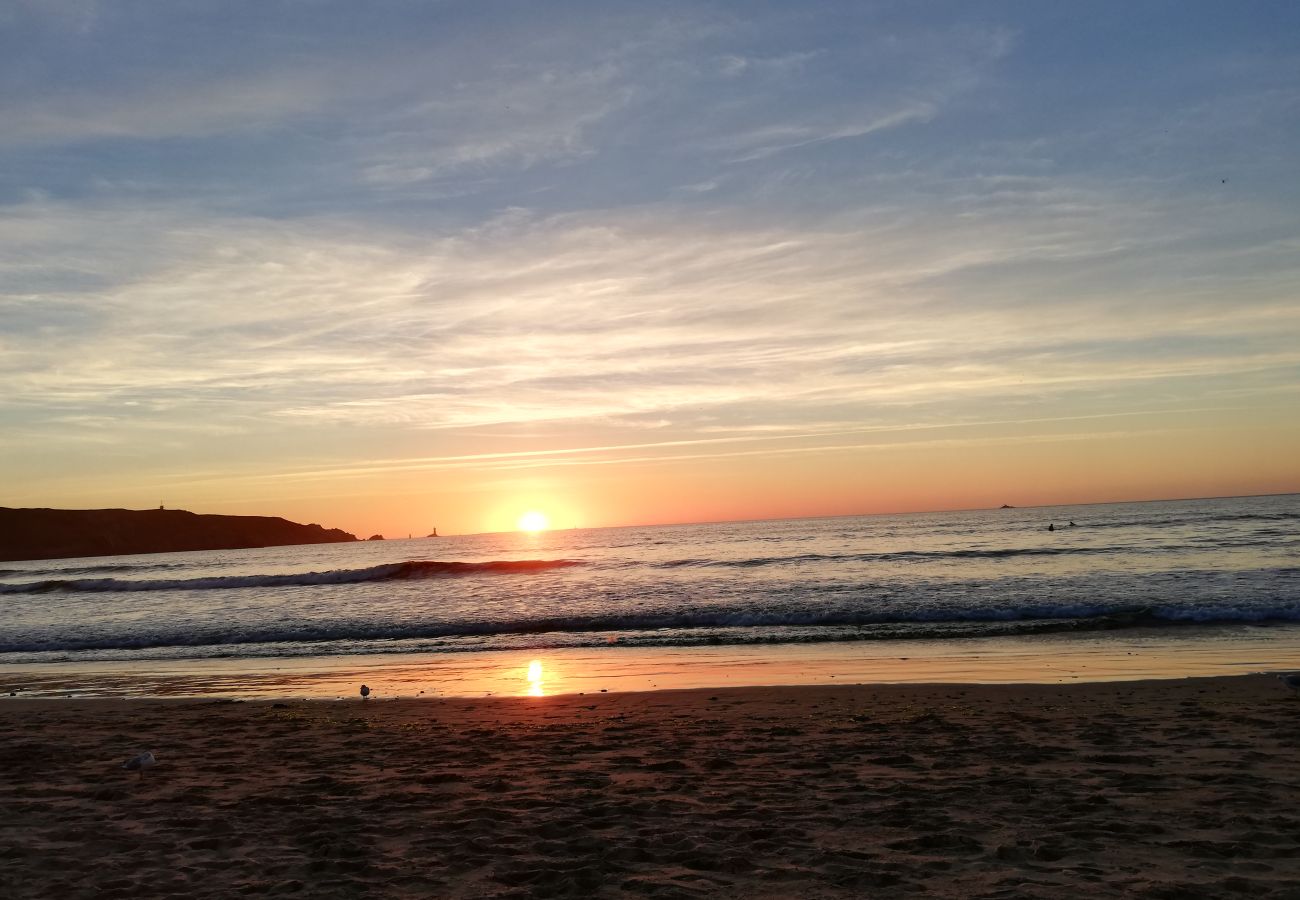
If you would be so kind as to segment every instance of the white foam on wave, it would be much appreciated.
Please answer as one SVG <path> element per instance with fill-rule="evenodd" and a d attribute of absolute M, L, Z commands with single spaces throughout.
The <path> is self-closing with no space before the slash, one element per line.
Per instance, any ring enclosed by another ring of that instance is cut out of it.
<path fill-rule="evenodd" d="M 558 616 L 508 620 L 389 622 L 362 625 L 350 622 L 293 627 L 224 623 L 218 628 L 155 629 L 149 632 L 111 633 L 70 640 L 19 639 L 0 643 L 0 653 L 106 650 L 394 641 L 443 638 L 449 639 L 558 634 L 611 634 L 655 636 L 654 643 L 692 645 L 702 642 L 757 642 L 763 639 L 742 633 L 755 629 L 792 628 L 813 629 L 802 640 L 816 640 L 819 629 L 825 640 L 915 638 L 926 627 L 936 636 L 957 636 L 961 632 L 979 633 L 985 625 L 1002 632 L 1012 625 L 1017 633 L 1102 630 L 1184 624 L 1300 622 L 1299 600 L 1265 607 L 1227 607 L 1208 605 L 1196 607 L 1142 608 L 1079 604 L 1065 604 L 1015 608 L 916 609 L 888 614 L 843 608 L 815 611 L 729 609 L 606 615 Z M 867 630 L 856 635 L 843 633 L 854 628 Z"/>

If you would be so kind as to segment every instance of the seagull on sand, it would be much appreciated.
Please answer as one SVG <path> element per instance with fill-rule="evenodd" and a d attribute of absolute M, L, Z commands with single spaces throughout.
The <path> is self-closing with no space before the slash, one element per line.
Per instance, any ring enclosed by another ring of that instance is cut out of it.
<path fill-rule="evenodd" d="M 360 696 L 364 699 L 368 698 L 370 694 L 370 689 L 366 684 L 362 684 L 360 688 Z"/>
<path fill-rule="evenodd" d="M 1296 692 L 1297 696 L 1300 696 L 1300 673 L 1292 673 L 1288 674 L 1280 674 L 1276 676 L 1284 685 Z"/>
<path fill-rule="evenodd" d="M 157 761 L 151 751 L 146 751 L 129 759 L 122 764 L 122 768 L 129 771 L 137 771 L 141 780 L 143 777 L 144 770 L 155 765 Z"/>

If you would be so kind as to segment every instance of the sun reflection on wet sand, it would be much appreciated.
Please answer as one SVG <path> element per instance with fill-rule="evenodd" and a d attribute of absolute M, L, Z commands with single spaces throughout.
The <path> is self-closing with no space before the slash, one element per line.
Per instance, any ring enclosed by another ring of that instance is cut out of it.
<path fill-rule="evenodd" d="M 503 696 L 556 696 L 566 694 L 793 684 L 896 683 L 1047 683 L 1198 676 L 1291 670 L 1300 656 L 1300 625 L 1211 630 L 1204 639 L 1170 636 L 1162 630 L 1138 630 L 1125 638 L 1065 635 L 1007 639 L 970 639 L 960 642 L 897 641 L 878 647 L 833 644 L 750 647 L 550 649 L 542 660 L 528 652 L 412 654 L 380 656 L 259 660 L 172 660 L 143 662 L 41 663 L 41 667 L 0 664 L 0 678 L 14 696 L 2 700 L 56 696 L 135 697 L 227 696 L 253 699 L 312 698 L 359 702 L 359 684 L 368 683 L 381 699 Z"/>
<path fill-rule="evenodd" d="M 543 667 L 541 661 L 534 659 L 529 664 L 527 670 L 527 680 L 529 684 L 528 694 L 532 696 L 545 696 L 543 688 Z"/>

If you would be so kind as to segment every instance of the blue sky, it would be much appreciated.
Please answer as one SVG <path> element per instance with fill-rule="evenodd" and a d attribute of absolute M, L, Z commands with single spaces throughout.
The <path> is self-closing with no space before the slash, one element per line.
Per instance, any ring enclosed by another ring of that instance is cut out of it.
<path fill-rule="evenodd" d="M 405 526 L 392 511 L 412 495 L 467 531 L 491 525 L 472 513 L 516 493 L 561 493 L 581 469 L 593 478 L 691 480 L 701 462 L 777 457 L 808 472 L 846 470 L 891 444 L 936 448 L 1060 441 L 1164 456 L 1211 440 L 1227 471 L 1256 470 L 1258 486 L 1189 459 L 1174 492 L 1293 487 L 1300 336 L 1300 6 L 1284 3 L 800 3 L 114 2 L 35 0 L 0 6 L 0 461 L 7 505 L 182 505 L 214 511 L 295 513 L 366 531 Z M 581 525 L 675 516 L 658 507 L 573 515 Z M 882 480 L 915 478 L 905 460 L 889 457 Z M 783 512 L 847 511 L 838 507 L 773 504 Z M 969 471 L 1003 489 L 1008 472 Z M 1248 454 L 1262 441 L 1278 452 L 1263 462 Z M 708 510 L 679 517 L 727 514 L 722 496 Z M 855 502 L 874 509 L 870 483 Z"/>

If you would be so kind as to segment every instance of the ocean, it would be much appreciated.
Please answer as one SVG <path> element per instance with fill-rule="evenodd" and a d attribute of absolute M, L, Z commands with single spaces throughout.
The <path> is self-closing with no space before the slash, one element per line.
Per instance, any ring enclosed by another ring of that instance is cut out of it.
<path fill-rule="evenodd" d="M 1260 497 L 499 534 L 254 549 L 0 563 L 0 665 L 32 667 L 47 663 L 317 658 L 393 654 L 452 654 L 503 650 L 536 652 L 573 648 L 680 648 L 938 640 L 1162 629 L 1175 638 L 1209 627 L 1300 623 L 1300 494 Z"/>

